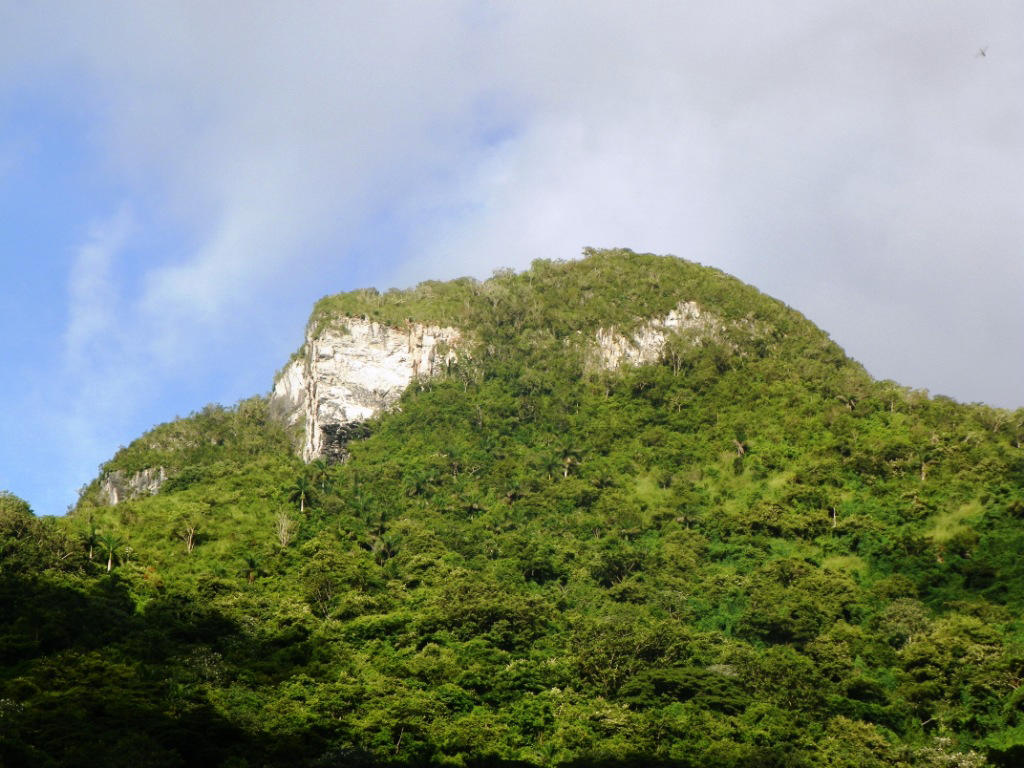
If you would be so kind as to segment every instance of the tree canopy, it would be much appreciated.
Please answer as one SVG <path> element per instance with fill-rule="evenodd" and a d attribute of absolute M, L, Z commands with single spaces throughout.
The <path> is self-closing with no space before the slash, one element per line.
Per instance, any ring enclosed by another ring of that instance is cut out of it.
<path fill-rule="evenodd" d="M 727 275 L 685 260 L 619 251 L 590 251 L 579 262 L 538 261 L 525 273 L 503 272 L 484 282 L 425 283 L 409 291 L 361 291 L 323 299 L 313 311 L 313 329 L 358 314 L 397 325 L 413 320 L 460 327 L 474 345 L 449 371 L 409 388 L 397 409 L 374 420 L 343 464 L 304 466 L 261 397 L 159 426 L 116 454 L 65 519 L 36 519 L 22 500 L 0 493 L 0 757 L 10 765 L 253 766 L 299 765 L 718 766 L 1014 766 L 1024 761 L 1024 413 L 963 404 L 873 379 L 802 315 Z M 587 355 L 598 328 L 629 334 L 683 301 L 694 301 L 723 322 L 717 337 L 672 339 L 658 363 L 603 371 Z M 99 490 L 103 473 L 164 467 L 169 478 L 158 494 L 104 507 Z"/>

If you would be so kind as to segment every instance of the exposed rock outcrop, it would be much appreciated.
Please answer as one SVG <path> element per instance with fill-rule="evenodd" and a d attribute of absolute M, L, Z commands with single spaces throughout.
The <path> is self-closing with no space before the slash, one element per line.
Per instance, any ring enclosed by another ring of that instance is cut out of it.
<path fill-rule="evenodd" d="M 303 428 L 301 455 L 306 462 L 321 457 L 339 459 L 345 456 L 345 442 L 359 433 L 363 422 L 394 406 L 413 378 L 434 376 L 446 369 L 455 359 L 461 336 L 457 329 L 411 323 L 402 329 L 359 318 L 347 318 L 338 324 L 308 333 L 302 354 L 288 364 L 277 380 L 271 395 L 271 411 L 289 425 Z"/>
<path fill-rule="evenodd" d="M 455 360 L 464 338 L 458 329 L 411 323 L 401 329 L 361 318 L 347 318 L 324 329 L 311 329 L 300 354 L 287 365 L 276 380 L 270 399 L 271 413 L 302 435 L 299 452 L 306 462 L 322 457 L 341 461 L 346 455 L 345 443 L 365 433 L 364 422 L 395 406 L 407 386 L 418 377 L 431 377 L 447 369 Z M 684 301 L 663 317 L 652 319 L 627 335 L 614 328 L 602 329 L 596 333 L 593 357 L 595 366 L 612 370 L 621 364 L 638 365 L 653 364 L 660 360 L 669 337 L 683 331 L 693 331 L 692 342 L 699 343 L 702 338 L 714 338 L 724 326 L 719 318 L 692 301 Z"/>
<path fill-rule="evenodd" d="M 652 319 L 627 336 L 619 332 L 615 328 L 599 329 L 596 335 L 595 361 L 598 367 L 610 370 L 617 368 L 620 364 L 641 365 L 656 363 L 661 359 L 666 343 L 670 336 L 685 331 L 695 331 L 694 343 L 699 343 L 702 335 L 713 339 L 723 326 L 718 317 L 701 309 L 697 302 L 683 301 L 664 317 Z"/>
<path fill-rule="evenodd" d="M 157 494 L 167 478 L 165 467 L 151 467 L 132 474 L 128 474 L 120 470 L 112 471 L 104 475 L 101 479 L 99 490 L 99 497 L 101 505 L 113 506 L 127 500 Z"/>

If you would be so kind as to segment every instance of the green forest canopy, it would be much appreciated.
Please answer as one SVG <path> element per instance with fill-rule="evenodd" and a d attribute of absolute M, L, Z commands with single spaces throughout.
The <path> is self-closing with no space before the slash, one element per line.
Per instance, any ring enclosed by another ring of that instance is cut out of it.
<path fill-rule="evenodd" d="M 500 272 L 488 281 L 427 282 L 409 291 L 358 291 L 318 301 L 310 321 L 313 332 L 356 315 L 399 326 L 409 321 L 458 326 L 473 347 L 446 375 L 410 387 L 397 410 L 373 421 L 345 464 L 303 463 L 259 396 L 159 426 L 113 456 L 100 474 L 164 467 L 170 478 L 156 495 L 103 507 L 97 478 L 65 519 L 36 519 L 22 500 L 0 493 L 0 759 L 11 765 L 233 766 L 349 765 L 1010 766 L 1024 763 L 1024 446 L 1024 413 L 963 404 L 873 379 L 799 313 L 716 270 L 671 257 L 590 249 L 579 262 L 536 261 L 525 273 Z M 691 300 L 724 323 L 717 338 L 679 338 L 660 364 L 604 372 L 588 364 L 587 350 L 599 327 L 628 332 Z"/>

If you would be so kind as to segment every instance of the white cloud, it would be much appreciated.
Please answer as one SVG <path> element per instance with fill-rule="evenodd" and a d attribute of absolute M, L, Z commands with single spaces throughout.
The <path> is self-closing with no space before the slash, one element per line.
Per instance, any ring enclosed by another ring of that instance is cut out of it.
<path fill-rule="evenodd" d="M 122 0 L 95 8 L 44 3 L 0 9 L 0 87 L 36 85 L 88 122 L 101 168 L 128 197 L 140 224 L 173 232 L 172 245 L 132 257 L 131 279 L 109 269 L 116 237 L 96 237 L 96 253 L 82 254 L 68 342 L 82 364 L 97 339 L 114 338 L 121 366 L 93 369 L 97 389 L 135 378 L 141 391 L 189 365 L 210 365 L 231 348 L 233 365 L 264 364 L 251 337 L 287 316 L 282 304 L 342 289 L 350 269 L 383 285 L 526 264 L 535 257 L 570 258 L 586 245 L 618 245 L 685 256 L 726 269 L 807 312 L 876 373 L 963 397 L 1019 405 L 1024 364 L 1005 350 L 1024 348 L 1022 275 L 1024 107 L 1017 92 L 1024 73 L 1024 53 L 1015 37 L 1024 23 L 1024 8 L 1017 3 L 920 1 L 873 7 L 848 1 L 764 3 L 585 2 L 496 4 L 159 2 L 140 4 Z M 377 267 L 351 263 L 352 244 L 373 238 L 386 217 L 397 252 L 381 254 Z"/>
<path fill-rule="evenodd" d="M 240 3 L 122 4 L 110 6 L 104 16 L 117 18 L 117 24 L 99 24 L 86 11 L 53 15 L 68 40 L 64 56 L 91 77 L 82 99 L 95 103 L 96 144 L 104 150 L 110 169 L 160 206 L 159 216 L 190 233 L 195 246 L 149 265 L 137 300 L 151 341 L 166 349 L 182 348 L 179 340 L 237 317 L 237 310 L 282 281 L 311 280 L 314 247 L 333 243 L 341 252 L 367 212 L 455 161 L 466 138 L 459 125 L 472 109 L 480 84 L 473 66 L 463 66 L 474 46 L 466 44 L 458 3 L 434 5 L 382 4 L 356 11 L 334 3 L 259 5 Z"/>
<path fill-rule="evenodd" d="M 377 204 L 397 207 L 418 224 L 404 274 L 424 278 L 434 269 L 484 273 L 500 263 L 521 266 L 536 256 L 571 256 L 586 244 L 620 244 L 689 256 L 718 264 L 780 291 L 795 305 L 825 311 L 801 285 L 847 282 L 849 291 L 871 294 L 893 286 L 915 303 L 957 287 L 981 264 L 997 287 L 1019 273 L 1012 245 L 1022 231 L 1016 204 L 1024 190 L 1011 158 L 1022 159 L 1021 104 L 1014 94 L 1024 67 L 1013 36 L 1024 11 L 999 2 L 973 6 L 919 1 L 882 9 L 849 2 L 764 4 L 735 2 L 704 6 L 669 3 L 537 3 L 484 7 L 455 2 L 421 6 L 393 2 L 355 9 L 334 4 L 114 4 L 106 15 L 119 23 L 100 24 L 86 12 L 62 15 L 67 57 L 93 74 L 91 97 L 102 103 L 99 140 L 115 167 L 146 189 L 159 180 L 162 205 L 195 233 L 196 248 L 150 270 L 139 303 L 169 340 L 193 323 L 217 324 L 234 313 L 239 299 L 316 268 L 313 245 L 332 242 L 342 256 L 351 232 Z M 503 141 L 481 145 L 490 123 L 511 126 Z"/>
<path fill-rule="evenodd" d="M 120 300 L 115 282 L 115 260 L 124 247 L 131 230 L 131 214 L 125 205 L 108 219 L 94 224 L 85 243 L 79 247 L 73 258 L 68 283 L 68 319 L 64 339 L 65 363 L 70 372 L 80 373 L 108 360 L 110 351 L 120 345 L 121 331 L 117 309 Z"/>
<path fill-rule="evenodd" d="M 426 209 L 457 212 L 444 218 L 422 215 L 429 267 L 415 255 L 406 267 L 409 275 L 423 278 L 433 267 L 484 274 L 497 264 L 575 255 L 581 245 L 618 245 L 677 254 L 725 268 L 810 314 L 876 374 L 959 396 L 1011 405 L 1023 403 L 1024 364 L 1007 362 L 1005 350 L 1024 348 L 1024 266 L 1018 255 L 1024 224 L 1017 201 L 1024 197 L 1024 135 L 1012 128 L 1024 124 L 1024 105 L 1016 95 L 1024 60 L 1012 38 L 1024 18 L 1019 6 L 916 3 L 873 9 L 850 3 L 764 5 L 737 3 L 714 7 L 646 4 L 617 20 L 597 7 L 557 6 L 538 14 L 511 12 L 503 22 L 512 26 L 494 52 L 506 69 L 505 83 L 527 96 L 532 112 L 517 134 L 472 165 L 446 199 L 422 201 Z M 988 43 L 990 57 L 975 57 L 979 45 Z"/>

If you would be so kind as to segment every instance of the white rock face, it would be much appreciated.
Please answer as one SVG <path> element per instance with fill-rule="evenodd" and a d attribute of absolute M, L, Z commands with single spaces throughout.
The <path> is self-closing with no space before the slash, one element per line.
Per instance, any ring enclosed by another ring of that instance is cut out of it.
<path fill-rule="evenodd" d="M 441 372 L 454 360 L 461 336 L 457 329 L 411 324 L 402 330 L 367 320 L 349 318 L 338 326 L 307 336 L 304 355 L 290 362 L 275 384 L 271 397 L 271 409 L 290 426 L 304 426 L 304 436 L 301 453 L 306 462 L 323 456 L 341 458 L 344 454 L 344 443 L 352 427 L 395 405 L 410 382 L 419 376 L 428 377 Z"/>
<path fill-rule="evenodd" d="M 156 494 L 167 479 L 165 467 L 150 467 L 128 476 L 118 469 L 103 476 L 99 491 L 101 503 L 105 505 L 112 506 L 127 500 Z"/>
<path fill-rule="evenodd" d="M 671 335 L 683 330 L 693 330 L 712 338 L 723 325 L 716 316 L 702 310 L 695 301 L 683 301 L 664 317 L 650 320 L 628 337 L 618 333 L 614 328 L 597 331 L 596 362 L 599 367 L 609 370 L 617 368 L 620 364 L 641 365 L 656 363 L 661 357 L 666 341 Z M 700 341 L 700 334 L 693 341 Z"/>
<path fill-rule="evenodd" d="M 413 379 L 437 375 L 454 362 L 463 338 L 458 329 L 413 324 L 401 329 L 350 317 L 337 326 L 307 335 L 303 354 L 288 364 L 276 381 L 270 399 L 271 411 L 290 427 L 303 427 L 301 455 L 306 462 L 322 457 L 341 459 L 345 456 L 344 443 L 358 434 L 361 423 L 394 406 Z M 664 317 L 652 319 L 627 337 L 613 328 L 597 331 L 593 364 L 610 371 L 621 364 L 642 365 L 659 362 L 667 339 L 682 330 L 696 330 L 695 343 L 705 335 L 712 338 L 723 326 L 718 317 L 701 309 L 694 301 L 682 302 Z"/>

